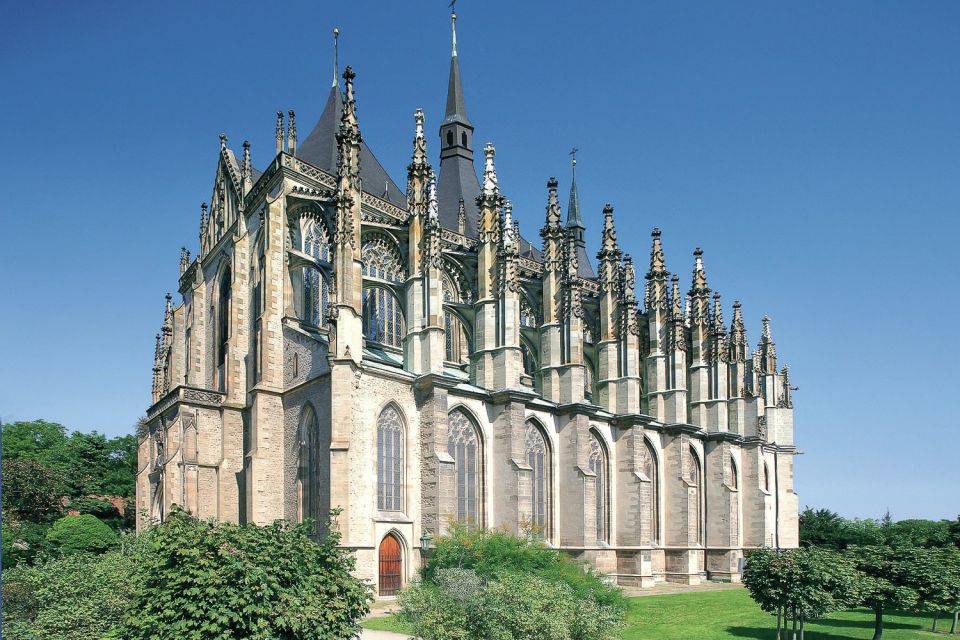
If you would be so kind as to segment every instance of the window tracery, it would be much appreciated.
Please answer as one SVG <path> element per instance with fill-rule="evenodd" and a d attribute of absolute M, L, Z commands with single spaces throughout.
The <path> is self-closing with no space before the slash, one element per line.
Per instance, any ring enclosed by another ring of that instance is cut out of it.
<path fill-rule="evenodd" d="M 402 421 L 398 411 L 391 405 L 383 410 L 377 420 L 378 509 L 382 511 L 402 511 L 403 430 Z"/>
<path fill-rule="evenodd" d="M 480 525 L 478 507 L 480 488 L 479 483 L 480 451 L 478 430 L 471 418 L 461 409 L 456 409 L 448 415 L 448 453 L 454 461 L 456 514 L 457 521 L 475 525 Z"/>

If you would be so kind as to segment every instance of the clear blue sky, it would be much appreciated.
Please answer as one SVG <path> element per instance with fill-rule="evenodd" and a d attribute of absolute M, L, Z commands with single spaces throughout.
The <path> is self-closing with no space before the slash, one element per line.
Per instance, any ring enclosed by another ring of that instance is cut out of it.
<path fill-rule="evenodd" d="M 688 287 L 694 247 L 702 246 L 710 285 L 724 295 L 727 321 L 734 298 L 743 301 L 751 344 L 756 344 L 762 314 L 770 314 L 781 362 L 791 365 L 796 392 L 797 487 L 802 505 L 824 506 L 851 516 L 954 517 L 960 512 L 958 441 L 956 246 L 960 197 L 960 2 L 514 2 L 460 0 L 458 36 L 469 113 L 481 141 L 494 141 L 502 190 L 513 200 L 523 233 L 536 241 L 550 175 L 569 185 L 568 149 L 579 146 L 578 180 L 592 254 L 596 252 L 602 203 L 613 202 L 621 244 L 646 269 L 651 227 L 662 228 L 668 265 Z M 434 156 L 449 64 L 449 23 L 445 1 L 424 2 L 254 3 L 8 2 L 0 28 L 3 87 L 0 107 L 3 243 L 0 261 L 0 416 L 6 421 L 42 417 L 82 430 L 126 433 L 149 404 L 154 335 L 161 324 L 164 292 L 176 290 L 179 246 L 196 250 L 200 202 L 210 197 L 221 130 L 236 150 L 248 138 L 258 168 L 271 160 L 276 110 L 295 109 L 302 140 L 318 117 L 331 80 L 331 27 L 341 28 L 341 63 L 355 67 L 361 131 L 383 164 L 401 186 L 410 154 L 413 109 L 424 107 Z"/>

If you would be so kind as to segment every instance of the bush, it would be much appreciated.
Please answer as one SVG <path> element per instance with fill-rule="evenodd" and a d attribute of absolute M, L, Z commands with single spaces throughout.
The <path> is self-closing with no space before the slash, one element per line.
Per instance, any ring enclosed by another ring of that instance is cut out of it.
<path fill-rule="evenodd" d="M 152 531 L 140 578 L 142 588 L 137 590 L 129 614 L 115 636 L 127 640 L 206 639 L 210 638 L 314 640 L 351 637 L 360 630 L 357 622 L 368 610 L 371 598 L 369 586 L 350 575 L 355 562 L 350 553 L 337 547 L 340 538 L 335 525 L 320 545 L 307 538 L 308 525 L 291 525 L 278 522 L 265 527 L 196 521 L 180 509 L 174 509 L 164 523 Z"/>
<path fill-rule="evenodd" d="M 116 550 L 102 555 L 74 554 L 51 560 L 33 567 L 21 566 L 3 572 L 3 635 L 14 640 L 24 640 L 36 638 L 54 638 L 58 640 L 81 640 L 102 638 L 120 623 L 131 602 L 138 583 L 135 573 L 143 550 L 143 543 L 132 536 Z"/>
<path fill-rule="evenodd" d="M 46 538 L 53 551 L 61 554 L 88 553 L 103 553 L 115 544 L 117 540 L 117 535 L 109 526 L 94 516 L 88 515 L 67 516 L 56 521 L 47 534 Z"/>
<path fill-rule="evenodd" d="M 36 523 L 23 521 L 15 524 L 3 523 L 3 540 L 2 563 L 4 569 L 12 568 L 21 564 L 33 564 L 38 557 L 42 558 L 50 550 L 45 536 L 52 526 L 48 523 Z"/>
<path fill-rule="evenodd" d="M 538 539 L 517 536 L 503 531 L 472 528 L 457 524 L 452 526 L 449 535 L 439 537 L 422 574 L 424 580 L 436 583 L 436 571 L 445 568 L 457 568 L 472 569 L 482 579 L 495 579 L 507 574 L 518 573 L 534 575 L 551 582 L 560 582 L 566 584 L 578 599 L 594 599 L 600 604 L 624 611 L 626 607 L 626 602 L 621 590 L 604 582 L 601 575 L 588 566 L 576 562 L 558 551 L 548 547 Z"/>
<path fill-rule="evenodd" d="M 456 569 L 437 569 L 436 583 L 426 582 L 407 589 L 400 596 L 401 616 L 412 624 L 415 634 L 427 640 L 605 640 L 617 637 L 623 623 L 622 613 L 614 607 L 598 604 L 593 598 L 579 599 L 567 583 L 516 573 L 505 573 L 495 580 L 484 583 L 472 570 Z"/>

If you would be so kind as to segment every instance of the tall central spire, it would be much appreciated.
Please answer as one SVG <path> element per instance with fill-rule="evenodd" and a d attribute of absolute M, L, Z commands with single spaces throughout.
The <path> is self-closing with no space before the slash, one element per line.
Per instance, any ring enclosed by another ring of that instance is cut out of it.
<path fill-rule="evenodd" d="M 459 229 L 458 214 L 460 200 L 464 202 L 465 218 L 464 228 L 467 235 L 475 237 L 478 217 L 476 198 L 480 191 L 480 187 L 474 163 L 473 142 L 474 128 L 467 115 L 458 58 L 456 30 L 457 15 L 452 11 L 451 16 L 452 45 L 445 115 L 439 131 L 441 145 L 438 190 L 439 213 L 442 226 L 451 229 Z"/>
<path fill-rule="evenodd" d="M 576 152 L 578 151 L 575 147 L 570 153 L 571 157 L 572 177 L 569 199 L 567 217 L 567 227 L 573 228 L 577 229 L 576 236 L 577 241 L 583 243 L 583 232 L 585 229 L 580 212 L 580 206 L 578 192 L 576 182 Z"/>

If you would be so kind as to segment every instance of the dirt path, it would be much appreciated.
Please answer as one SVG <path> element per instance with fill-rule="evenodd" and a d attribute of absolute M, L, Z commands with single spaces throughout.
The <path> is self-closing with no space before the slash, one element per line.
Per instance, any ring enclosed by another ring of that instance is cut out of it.
<path fill-rule="evenodd" d="M 686 585 L 667 583 L 660 583 L 653 587 L 644 589 L 628 587 L 623 588 L 624 594 L 628 597 L 637 597 L 665 595 L 698 592 L 729 590 L 738 589 L 742 589 L 743 585 L 738 583 L 718 582 L 711 582 L 707 581 L 698 585 Z"/>

